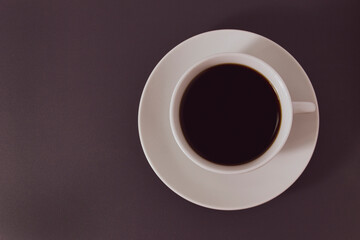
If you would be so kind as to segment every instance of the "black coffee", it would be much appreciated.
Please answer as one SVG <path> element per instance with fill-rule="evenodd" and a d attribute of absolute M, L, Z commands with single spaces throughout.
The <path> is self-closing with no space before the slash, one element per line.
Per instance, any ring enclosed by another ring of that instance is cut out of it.
<path fill-rule="evenodd" d="M 222 64 L 207 69 L 196 76 L 186 89 L 181 102 L 180 109 L 180 122 L 183 133 L 187 141 L 196 153 L 211 162 L 223 165 L 239 165 L 253 160 L 262 154 L 269 148 L 276 137 L 280 126 L 281 118 L 281 110 L 279 100 L 277 95 L 273 88 L 266 78 L 256 71 L 243 65 L 231 64 Z"/>

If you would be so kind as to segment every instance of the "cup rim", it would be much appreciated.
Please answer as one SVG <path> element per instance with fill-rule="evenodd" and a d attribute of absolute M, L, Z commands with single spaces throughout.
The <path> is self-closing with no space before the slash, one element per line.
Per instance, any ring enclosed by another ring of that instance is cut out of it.
<path fill-rule="evenodd" d="M 288 90 L 280 75 L 269 65 L 262 60 L 250 55 L 242 53 L 219 53 L 207 57 L 199 61 L 183 73 L 175 87 L 171 98 L 170 107 L 170 124 L 173 135 L 178 145 L 185 155 L 197 165 L 207 170 L 218 173 L 226 174 L 243 173 L 251 171 L 264 165 L 270 161 L 281 149 L 285 143 L 289 135 L 291 128 L 293 116 L 293 112 L 291 98 Z M 277 135 L 275 139 L 265 152 L 250 162 L 233 166 L 222 165 L 211 162 L 205 159 L 196 153 L 188 143 L 183 134 L 180 124 L 179 113 L 180 105 L 183 94 L 190 83 L 198 74 L 210 67 L 226 63 L 230 63 L 244 65 L 262 74 L 269 82 L 278 96 L 281 110 L 281 123 Z"/>

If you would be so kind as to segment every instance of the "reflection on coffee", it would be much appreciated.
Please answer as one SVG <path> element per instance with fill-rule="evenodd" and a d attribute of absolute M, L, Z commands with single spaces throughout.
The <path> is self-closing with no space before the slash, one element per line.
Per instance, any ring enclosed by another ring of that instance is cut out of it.
<path fill-rule="evenodd" d="M 226 165 L 240 165 L 251 161 L 255 159 L 265 152 L 271 145 L 276 137 L 281 124 L 281 110 L 279 100 L 275 91 L 267 79 L 256 71 L 246 66 L 235 64 L 221 64 L 206 69 L 195 77 L 186 89 L 181 101 L 180 108 L 180 122 L 183 133 L 187 141 L 194 151 L 207 160 L 217 164 Z"/>

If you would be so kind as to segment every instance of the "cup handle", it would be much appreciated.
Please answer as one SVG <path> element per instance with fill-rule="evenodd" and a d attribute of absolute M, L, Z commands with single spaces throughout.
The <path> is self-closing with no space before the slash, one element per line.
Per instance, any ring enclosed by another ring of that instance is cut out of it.
<path fill-rule="evenodd" d="M 296 102 L 292 102 L 293 112 L 294 114 L 303 113 L 308 113 L 315 112 L 316 108 L 316 105 L 314 103 L 310 102 L 302 102 L 294 101 Z"/>

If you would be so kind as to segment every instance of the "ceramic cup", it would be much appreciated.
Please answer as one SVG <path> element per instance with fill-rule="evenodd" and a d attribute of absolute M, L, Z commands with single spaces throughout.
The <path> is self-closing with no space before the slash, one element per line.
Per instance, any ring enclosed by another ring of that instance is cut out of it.
<path fill-rule="evenodd" d="M 310 102 L 294 102 L 292 101 L 288 90 L 284 82 L 278 73 L 269 65 L 263 61 L 255 57 L 246 54 L 238 53 L 221 53 L 206 58 L 195 64 L 182 75 L 173 92 L 170 105 L 170 122 L 173 135 L 177 143 L 186 156 L 199 166 L 205 169 L 213 172 L 226 174 L 237 173 L 244 173 L 253 170 L 262 166 L 271 160 L 282 148 L 286 142 L 292 126 L 293 114 L 314 112 L 316 108 L 315 104 Z M 213 66 L 228 63 L 244 65 L 255 70 L 260 73 L 270 82 L 277 94 L 279 99 L 281 110 L 281 124 L 277 136 L 268 150 L 256 159 L 244 164 L 233 166 L 226 166 L 213 163 L 205 159 L 196 153 L 189 145 L 184 136 L 180 125 L 179 112 L 181 100 L 187 87 L 196 76 L 204 70 Z"/>

